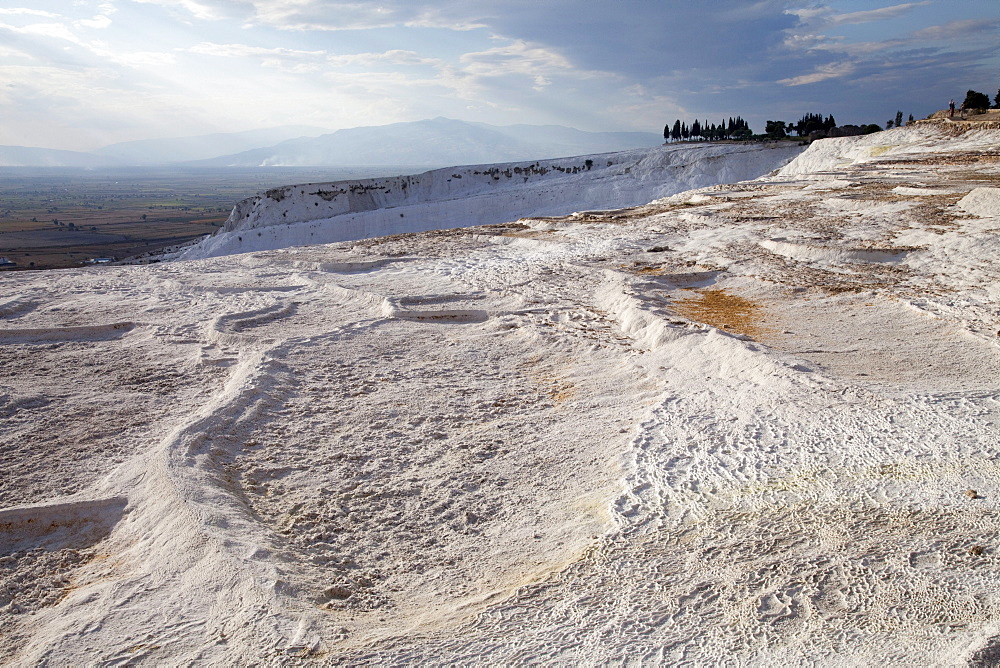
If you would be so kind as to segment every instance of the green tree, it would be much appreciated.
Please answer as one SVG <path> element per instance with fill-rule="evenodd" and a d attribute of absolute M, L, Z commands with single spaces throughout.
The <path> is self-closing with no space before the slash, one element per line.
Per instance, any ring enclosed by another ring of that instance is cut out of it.
<path fill-rule="evenodd" d="M 903 111 L 897 110 L 894 121 L 896 127 L 902 127 Z"/>
<path fill-rule="evenodd" d="M 827 129 L 827 123 L 831 121 L 835 124 L 832 115 L 825 121 L 822 114 L 806 113 L 794 126 L 795 130 L 798 136 L 802 136 L 807 135 L 814 131 Z"/>
<path fill-rule="evenodd" d="M 993 108 L 1000 109 L 1000 90 L 999 88 L 996 97 L 994 98 L 995 102 Z"/>
<path fill-rule="evenodd" d="M 768 137 L 775 139 L 778 139 L 786 137 L 785 121 L 776 121 L 768 120 L 766 123 L 765 131 Z"/>
<path fill-rule="evenodd" d="M 963 104 L 966 109 L 985 109 L 989 107 L 989 99 L 987 95 L 973 90 L 968 90 Z"/>

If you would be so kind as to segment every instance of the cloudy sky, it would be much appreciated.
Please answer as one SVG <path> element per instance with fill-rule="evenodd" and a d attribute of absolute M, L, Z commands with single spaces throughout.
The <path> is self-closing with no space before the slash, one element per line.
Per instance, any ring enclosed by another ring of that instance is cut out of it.
<path fill-rule="evenodd" d="M 761 132 L 765 119 L 795 120 L 806 112 L 834 114 L 838 122 L 885 122 L 899 109 L 920 119 L 971 88 L 995 96 L 1000 85 L 1000 2 L 996 0 L 925 0 L 893 4 L 876 0 L 831 0 L 827 2 L 647 0 L 398 0 L 341 2 L 333 0 L 0 0 L 0 144 L 85 150 L 132 139 L 185 136 L 299 124 L 335 129 L 443 116 L 500 125 L 553 123 L 588 130 L 640 130 L 658 132 L 675 118 L 714 120 L 739 113 Z"/>

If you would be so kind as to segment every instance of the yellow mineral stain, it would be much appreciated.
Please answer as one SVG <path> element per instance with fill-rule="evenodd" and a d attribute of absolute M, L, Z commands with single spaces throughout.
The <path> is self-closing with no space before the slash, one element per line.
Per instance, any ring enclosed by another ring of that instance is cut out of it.
<path fill-rule="evenodd" d="M 693 296 L 672 301 L 673 309 L 679 314 L 691 320 L 699 322 L 730 332 L 747 336 L 758 340 L 771 331 L 763 325 L 764 310 L 757 302 L 732 294 L 723 289 L 706 289 L 695 292 Z"/>

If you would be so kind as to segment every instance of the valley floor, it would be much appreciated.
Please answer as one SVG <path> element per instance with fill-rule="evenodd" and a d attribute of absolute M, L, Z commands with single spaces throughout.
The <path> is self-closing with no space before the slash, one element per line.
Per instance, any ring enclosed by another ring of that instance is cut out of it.
<path fill-rule="evenodd" d="M 1000 655 L 1000 306 L 1000 133 L 927 125 L 857 138 L 823 140 L 770 178 L 688 192 L 630 209 L 152 265 L 0 275 L 0 464 L 0 661 L 6 664 L 559 664 L 992 664 Z"/>

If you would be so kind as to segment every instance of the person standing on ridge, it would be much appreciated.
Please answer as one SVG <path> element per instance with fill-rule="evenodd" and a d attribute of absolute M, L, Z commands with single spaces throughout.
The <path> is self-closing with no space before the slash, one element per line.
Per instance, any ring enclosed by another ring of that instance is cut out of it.
<path fill-rule="evenodd" d="M 954 99 L 950 99 L 949 106 L 950 114 L 949 118 L 953 118 L 954 116 L 955 108 L 955 104 Z"/>

